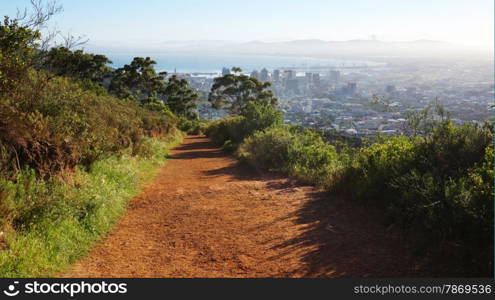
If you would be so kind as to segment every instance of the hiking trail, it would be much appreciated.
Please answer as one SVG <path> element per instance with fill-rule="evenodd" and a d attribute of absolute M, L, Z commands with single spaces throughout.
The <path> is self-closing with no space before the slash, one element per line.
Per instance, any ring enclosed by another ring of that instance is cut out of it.
<path fill-rule="evenodd" d="M 239 164 L 236 159 L 224 153 L 209 139 L 203 136 L 190 136 L 185 138 L 183 143 L 171 150 L 168 161 L 160 170 L 154 181 L 147 184 L 141 193 L 129 202 L 128 210 L 109 234 L 96 243 L 88 255 L 75 264 L 63 277 L 391 277 L 420 276 L 424 265 L 414 256 L 406 237 L 394 228 L 387 227 L 371 209 L 331 197 L 311 186 L 306 186 L 272 173 L 260 172 Z"/>

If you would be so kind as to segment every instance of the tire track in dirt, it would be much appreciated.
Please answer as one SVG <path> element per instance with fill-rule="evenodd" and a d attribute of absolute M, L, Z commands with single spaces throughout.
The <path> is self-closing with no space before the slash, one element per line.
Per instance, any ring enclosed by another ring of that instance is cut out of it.
<path fill-rule="evenodd" d="M 425 264 L 413 256 L 406 237 L 393 228 L 387 228 L 380 222 L 381 218 L 368 209 L 329 197 L 312 187 L 302 185 L 275 175 L 255 171 L 241 165 L 233 158 L 223 153 L 208 138 L 201 136 L 188 136 L 183 143 L 171 151 L 170 159 L 160 171 L 156 179 L 145 187 L 142 193 L 130 201 L 128 210 L 112 231 L 93 248 L 88 256 L 76 263 L 64 277 L 380 277 L 417 276 L 423 273 Z"/>

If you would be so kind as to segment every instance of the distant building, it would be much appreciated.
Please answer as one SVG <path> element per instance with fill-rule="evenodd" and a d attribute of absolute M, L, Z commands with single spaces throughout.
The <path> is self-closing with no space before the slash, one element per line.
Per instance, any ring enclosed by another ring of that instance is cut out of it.
<path fill-rule="evenodd" d="M 292 79 L 296 79 L 296 72 L 293 70 L 286 70 L 285 72 L 284 70 L 285 76 L 286 78 L 290 80 Z"/>
<path fill-rule="evenodd" d="M 387 85 L 385 89 L 386 92 L 390 94 L 395 93 L 396 91 L 396 87 L 393 85 Z"/>
<path fill-rule="evenodd" d="M 350 96 L 354 96 L 356 94 L 357 88 L 357 84 L 354 82 L 349 82 L 348 81 L 347 86 L 342 87 L 342 94 Z"/>
<path fill-rule="evenodd" d="M 416 87 L 410 87 L 406 88 L 406 93 L 411 95 L 416 93 Z"/>
<path fill-rule="evenodd" d="M 356 82 L 348 82 L 347 86 L 348 92 L 349 94 L 353 95 L 355 94 L 357 90 L 357 86 Z"/>
<path fill-rule="evenodd" d="M 330 82 L 334 84 L 338 84 L 340 80 L 341 75 L 340 71 L 335 70 L 331 70 L 329 73 L 329 78 Z"/>
<path fill-rule="evenodd" d="M 260 79 L 260 74 L 257 70 L 253 70 L 250 75 L 250 76 L 255 78 Z"/>
<path fill-rule="evenodd" d="M 312 84 L 317 87 L 321 86 L 320 85 L 320 74 L 318 73 L 314 73 L 313 76 L 312 80 Z"/>
<path fill-rule="evenodd" d="M 230 71 L 231 70 L 225 67 L 223 67 L 222 72 L 222 76 L 223 76 L 227 75 L 231 73 Z"/>
<path fill-rule="evenodd" d="M 292 78 L 292 79 L 287 78 L 285 81 L 285 91 L 288 92 L 292 92 L 296 94 L 300 93 L 299 92 L 298 80 L 296 78 Z"/>
<path fill-rule="evenodd" d="M 313 80 L 313 73 L 309 72 L 306 72 L 305 75 L 305 77 L 307 84 L 312 84 Z"/>
<path fill-rule="evenodd" d="M 270 79 L 268 71 L 266 68 L 263 68 L 260 73 L 260 75 L 259 79 L 262 81 L 269 81 Z"/>
<path fill-rule="evenodd" d="M 273 77 L 272 75 L 273 81 L 278 83 L 280 80 L 280 70 L 274 70 L 273 73 Z"/>

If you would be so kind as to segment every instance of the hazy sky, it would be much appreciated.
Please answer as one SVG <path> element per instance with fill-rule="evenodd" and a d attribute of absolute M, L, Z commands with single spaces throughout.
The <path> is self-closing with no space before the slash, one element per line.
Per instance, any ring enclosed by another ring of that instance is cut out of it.
<path fill-rule="evenodd" d="M 494 33 L 493 0 L 303 0 L 183 0 L 177 1 L 155 0 L 58 0 L 64 7 L 63 13 L 54 18 L 54 22 L 61 31 L 71 30 L 75 35 L 85 35 L 93 42 L 127 41 L 139 43 L 173 40 L 233 40 L 237 41 L 266 40 L 314 39 L 334 40 L 367 39 L 374 35 L 381 41 L 426 39 L 439 40 L 471 45 L 492 46 Z M 12 15 L 17 7 L 25 7 L 29 1 L 25 0 L 10 1 L 2 0 L 0 4 L 1 15 Z"/>

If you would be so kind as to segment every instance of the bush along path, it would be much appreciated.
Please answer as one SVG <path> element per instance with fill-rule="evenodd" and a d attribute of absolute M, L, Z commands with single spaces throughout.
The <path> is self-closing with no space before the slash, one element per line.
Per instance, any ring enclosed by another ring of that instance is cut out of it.
<path fill-rule="evenodd" d="M 178 144 L 184 136 L 178 132 L 161 139 L 147 138 L 141 146 L 147 151 L 134 156 L 127 154 L 109 156 L 95 161 L 88 170 L 77 168 L 72 175 L 73 184 L 52 180 L 46 181 L 36 178 L 34 171 L 26 169 L 17 176 L 16 182 L 0 180 L 0 192 L 4 191 L 3 208 L 10 207 L 15 217 L 13 222 L 17 227 L 13 228 L 3 224 L 4 231 L 0 235 L 0 274 L 5 277 L 40 277 L 51 276 L 65 269 L 88 252 L 90 246 L 111 229 L 120 216 L 125 213 L 127 202 L 139 193 L 141 184 L 151 181 L 165 160 L 168 149 Z"/>
<path fill-rule="evenodd" d="M 267 173 L 260 173 L 238 163 L 236 159 L 225 154 L 208 138 L 201 136 L 188 136 L 182 144 L 171 151 L 168 163 L 162 167 L 154 181 L 146 185 L 142 193 L 130 201 L 128 210 L 112 232 L 93 248 L 88 256 L 75 264 L 65 277 L 381 277 L 441 275 L 442 267 L 432 265 L 428 258 L 415 256 L 414 249 L 407 236 L 396 228 L 383 226 L 382 217 L 371 208 L 359 207 L 347 201 L 332 199 L 315 188 L 298 184 L 291 180 Z"/>

